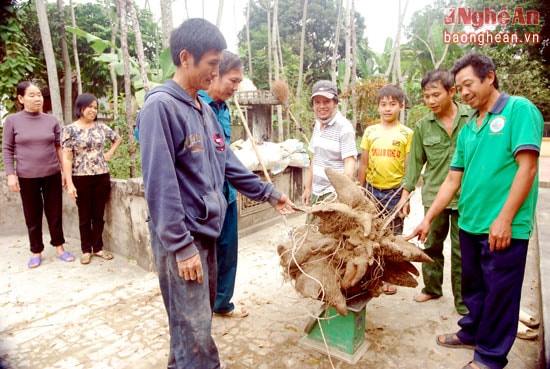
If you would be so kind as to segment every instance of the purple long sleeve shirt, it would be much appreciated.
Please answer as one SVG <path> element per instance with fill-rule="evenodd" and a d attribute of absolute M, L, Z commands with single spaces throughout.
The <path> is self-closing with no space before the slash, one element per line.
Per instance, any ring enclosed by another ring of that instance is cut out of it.
<path fill-rule="evenodd" d="M 24 178 L 38 178 L 53 175 L 61 170 L 56 148 L 60 146 L 60 141 L 61 129 L 57 119 L 54 116 L 43 113 L 32 113 L 25 111 L 21 111 L 7 116 L 3 130 L 3 144 L 2 149 L 3 159 L 6 175 L 15 174 L 19 177 Z"/>

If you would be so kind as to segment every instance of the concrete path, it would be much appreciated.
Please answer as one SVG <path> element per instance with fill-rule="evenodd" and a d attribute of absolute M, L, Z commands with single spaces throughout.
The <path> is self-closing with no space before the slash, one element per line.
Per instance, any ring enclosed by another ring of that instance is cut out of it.
<path fill-rule="evenodd" d="M 43 263 L 39 268 L 31 270 L 26 267 L 29 255 L 26 236 L 0 236 L 0 355 L 6 367 L 12 369 L 166 369 L 169 336 L 156 275 L 142 270 L 131 260 L 118 255 L 111 262 L 94 258 L 89 266 L 78 263 L 66 263 L 56 258 L 54 248 L 47 249 Z M 414 302 L 412 297 L 422 284 L 416 289 L 400 287 L 397 295 L 374 298 L 366 307 L 366 338 L 370 347 L 355 366 L 298 344 L 309 317 L 318 312 L 320 303 L 299 297 L 290 284 L 283 280 L 276 248 L 278 241 L 285 237 L 290 226 L 304 223 L 303 215 L 298 215 L 241 239 L 235 301 L 244 303 L 250 312 L 249 318 L 239 319 L 214 317 L 213 332 L 221 357 L 232 369 L 277 369 L 282 368 L 318 369 L 339 368 L 437 369 L 462 368 L 472 357 L 472 351 L 445 349 L 435 344 L 435 334 L 456 331 L 458 315 L 454 310 L 448 277 L 445 281 L 444 297 L 421 304 Z M 541 313 L 538 240 L 535 234 L 530 250 L 522 304 L 525 310 L 539 317 Z M 511 369 L 542 369 L 542 342 L 540 338 L 533 341 L 516 340 L 509 358 Z M 420 221 L 422 209 L 416 194 L 413 198 L 413 212 L 406 223 L 406 233 Z M 71 239 L 67 248 L 76 255 L 80 255 L 78 240 Z"/>

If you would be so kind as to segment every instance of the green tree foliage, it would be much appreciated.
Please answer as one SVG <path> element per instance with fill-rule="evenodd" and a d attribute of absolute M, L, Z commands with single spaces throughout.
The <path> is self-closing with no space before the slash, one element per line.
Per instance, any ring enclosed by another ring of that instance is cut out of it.
<path fill-rule="evenodd" d="M 543 74 L 545 69 L 540 60 L 534 60 L 530 58 L 528 52 L 520 53 L 514 50 L 512 55 L 511 51 L 506 48 L 488 48 L 482 52 L 494 59 L 497 69 L 497 74 L 500 86 L 499 90 L 512 95 L 518 95 L 526 97 L 534 103 L 542 113 L 546 120 L 550 120 L 550 84 L 547 78 Z"/>
<path fill-rule="evenodd" d="M 494 32 L 505 32 L 516 33 L 520 36 L 530 33 L 541 33 L 544 20 L 548 19 L 550 7 L 549 1 L 531 0 L 522 0 L 518 1 L 508 0 L 468 0 L 467 5 L 474 11 L 482 11 L 488 8 L 494 11 L 497 15 L 502 11 L 510 16 L 510 20 L 509 24 L 503 24 L 497 20 L 496 24 L 494 28 Z M 541 43 L 534 43 L 518 44 L 514 46 L 529 54 L 531 58 L 539 58 L 543 47 L 550 41 L 549 26 L 547 20 L 545 29 L 546 35 L 541 36 Z M 532 12 L 538 12 L 539 18 L 539 24 L 522 24 L 522 19 L 529 21 L 527 17 L 527 12 Z M 502 44 L 492 44 L 491 47 L 496 48 L 505 48 L 510 45 Z M 512 19 L 517 16 L 516 22 Z"/>
<path fill-rule="evenodd" d="M 100 62 L 95 58 L 97 54 L 88 42 L 83 38 L 78 38 L 77 45 L 81 66 L 82 83 L 85 91 L 98 96 L 107 96 L 111 86 L 110 75 L 106 63 Z M 109 0 L 109 7 L 105 6 L 103 2 L 87 2 L 74 5 L 76 23 L 78 28 L 105 40 L 110 40 L 112 32 L 110 21 L 115 16 L 114 12 L 116 8 L 114 0 Z M 154 66 L 158 65 L 158 54 L 160 53 L 158 24 L 154 21 L 151 13 L 147 10 L 137 9 L 144 46 L 145 55 L 149 63 Z M 42 48 L 34 6 L 34 2 L 30 0 L 31 6 L 27 6 L 22 13 L 23 20 L 22 27 L 31 46 L 32 53 L 37 56 L 39 60 L 43 60 Z M 57 30 L 61 19 L 55 3 L 48 3 L 47 8 L 50 25 L 50 29 Z M 60 55 L 59 32 L 52 32 L 52 41 L 56 55 Z M 63 15 L 64 22 L 67 26 L 71 24 L 68 5 L 65 5 L 65 11 Z M 35 71 L 34 78 L 46 81 L 46 70 Z M 64 77 L 62 57 L 57 58 L 60 79 Z M 135 44 L 135 34 L 130 30 L 129 35 L 129 45 Z M 73 53 L 70 39 L 68 39 L 69 53 Z M 135 47 L 130 47 L 130 53 L 135 56 Z M 118 82 L 122 85 L 122 76 Z M 67 37 L 72 37 L 69 32 Z"/>
<path fill-rule="evenodd" d="M 415 77 L 422 76 L 428 71 L 435 68 L 436 63 L 441 62 L 440 67 L 445 68 L 450 68 L 454 60 L 462 55 L 462 51 L 458 45 L 446 45 L 443 38 L 443 30 L 451 31 L 451 27 L 444 24 L 445 9 L 452 5 L 453 1 L 437 0 L 412 14 L 411 21 L 407 28 L 406 33 L 410 41 L 406 46 L 406 48 L 413 51 L 413 57 L 415 61 Z M 463 30 L 463 26 L 459 25 L 452 30 L 456 32 Z"/>
<path fill-rule="evenodd" d="M 402 46 L 402 64 L 406 78 L 404 86 L 409 102 L 408 108 L 412 108 L 418 105 L 423 105 L 423 95 L 420 86 L 420 82 L 423 76 L 430 70 L 434 69 L 439 62 L 439 68 L 445 68 L 450 69 L 454 61 L 463 55 L 464 51 L 459 45 L 445 45 L 443 38 L 443 30 L 457 32 L 463 30 L 463 26 L 450 27 L 444 25 L 444 21 L 445 9 L 451 6 L 459 1 L 437 0 L 414 13 L 409 24 L 406 28 L 406 33 L 407 37 L 410 41 L 406 44 Z M 417 114 L 412 114 L 413 119 Z"/>
<path fill-rule="evenodd" d="M 440 67 L 451 68 L 455 60 L 469 52 L 476 51 L 491 56 L 495 62 L 500 82 L 500 91 L 527 97 L 539 107 L 546 119 L 550 119 L 550 22 L 544 20 L 550 19 L 550 3 L 534 0 L 515 1 L 511 0 L 471 0 L 467 1 L 449 0 L 436 0 L 413 15 L 407 29 L 407 34 L 411 41 L 401 48 L 405 52 L 404 73 L 407 77 L 405 83 L 405 89 L 413 107 L 423 104 L 419 81 L 426 72 L 434 67 L 432 56 L 428 49 L 432 49 L 436 58 L 440 58 L 446 46 L 443 40 L 443 30 L 458 32 L 472 32 L 488 30 L 493 33 L 502 32 L 517 32 L 520 37 L 529 32 L 539 34 L 541 43 L 532 44 L 489 44 L 485 45 L 469 44 L 451 44 Z M 484 11 L 488 9 L 498 14 L 502 9 L 513 16 L 516 9 L 521 9 L 524 13 L 529 10 L 539 11 L 539 25 L 515 24 L 497 24 L 490 26 L 484 24 L 480 27 L 466 27 L 462 24 L 444 25 L 444 17 L 448 8 L 461 8 L 473 11 Z M 412 109 L 408 121 L 418 115 L 421 109 Z"/>
<path fill-rule="evenodd" d="M 122 138 L 122 142 L 115 154 L 108 162 L 111 176 L 113 178 L 125 179 L 132 178 L 130 171 L 131 162 L 129 152 L 130 147 L 125 115 L 123 111 L 124 103 L 123 104 L 124 98 L 121 94 L 119 106 L 119 113 L 117 119 L 109 123 L 110 128 L 116 131 Z M 135 169 L 134 178 L 142 177 L 140 155 L 135 155 Z M 108 143 L 108 148 L 110 147 L 110 143 Z"/>
<path fill-rule="evenodd" d="M 379 77 L 383 76 L 384 72 L 388 65 L 389 61 L 389 52 L 392 42 L 390 37 L 389 41 L 389 45 L 384 53 L 379 55 L 368 46 L 367 40 L 364 40 L 360 43 L 358 43 L 357 58 L 357 70 L 358 78 Z"/>
<path fill-rule="evenodd" d="M 378 92 L 387 82 L 383 77 L 376 77 L 374 78 L 364 79 L 356 84 L 357 104 L 357 109 L 359 113 L 356 130 L 358 136 L 362 136 L 364 130 L 367 126 L 380 122 L 380 115 L 378 111 L 378 106 L 376 97 Z"/>
<path fill-rule="evenodd" d="M 29 46 L 28 40 L 23 32 L 23 16 L 21 8 L 29 6 L 25 5 L 18 5 L 12 0 L 8 0 L 0 4 L 0 105 L 4 107 L 8 113 L 16 110 L 15 104 L 16 98 L 16 86 L 20 81 L 28 79 L 41 64 L 38 59 L 33 56 L 33 53 Z"/>
<path fill-rule="evenodd" d="M 338 1 L 332 0 L 321 0 L 317 1 L 310 1 L 309 5 L 304 50 L 304 75 L 305 85 L 311 85 L 319 79 L 330 79 L 331 61 L 334 45 L 338 13 Z M 296 68 L 299 60 L 303 5 L 301 1 L 289 0 L 279 0 L 279 32 L 283 49 L 283 59 L 285 67 L 286 81 L 297 81 L 298 72 Z M 268 50 L 267 36 L 268 32 L 267 23 L 266 1 L 258 0 L 251 0 L 250 17 L 250 35 L 254 69 L 253 81 L 258 88 L 265 88 L 269 85 L 267 60 Z M 364 19 L 357 11 L 355 15 L 358 44 L 362 41 L 365 28 Z M 239 44 L 242 55 L 246 55 L 246 29 L 243 29 L 239 34 Z M 338 49 L 339 59 L 345 54 L 344 23 L 342 21 L 342 29 Z"/>
<path fill-rule="evenodd" d="M 532 101 L 541 111 L 546 120 L 550 120 L 550 21 L 550 5 L 549 1 L 528 0 L 518 1 L 506 0 L 502 1 L 490 0 L 469 0 L 468 5 L 474 10 L 482 10 L 488 8 L 498 12 L 505 9 L 512 18 L 519 16 L 518 20 L 522 20 L 521 15 L 526 16 L 527 11 L 538 11 L 539 19 L 538 24 L 523 24 L 519 21 L 504 24 L 496 23 L 493 32 L 500 32 L 517 33 L 521 39 L 525 34 L 537 34 L 540 38 L 540 43 L 493 44 L 484 46 L 474 45 L 472 49 L 492 57 L 496 66 L 500 84 L 500 90 L 512 94 L 524 96 Z"/>

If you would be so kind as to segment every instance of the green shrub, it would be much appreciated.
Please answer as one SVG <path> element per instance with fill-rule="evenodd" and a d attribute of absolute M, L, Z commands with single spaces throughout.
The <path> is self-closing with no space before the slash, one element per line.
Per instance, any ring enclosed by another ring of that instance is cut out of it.
<path fill-rule="evenodd" d="M 122 135 L 123 139 L 122 143 L 119 147 L 114 155 L 109 162 L 109 165 L 111 178 L 126 179 L 130 179 L 130 155 L 128 150 L 129 146 L 127 138 L 127 135 Z M 140 145 L 136 144 L 136 148 L 135 159 L 136 160 L 135 167 L 136 168 L 134 177 L 142 177 L 141 166 L 139 151 L 139 146 Z"/>

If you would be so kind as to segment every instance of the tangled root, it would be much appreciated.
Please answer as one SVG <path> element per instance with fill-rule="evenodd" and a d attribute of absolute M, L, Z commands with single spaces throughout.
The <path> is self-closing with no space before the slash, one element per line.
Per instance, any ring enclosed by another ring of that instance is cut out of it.
<path fill-rule="evenodd" d="M 346 298 L 360 294 L 367 294 L 372 297 L 378 297 L 382 292 L 383 282 L 408 287 L 417 287 L 416 277 L 420 274 L 411 262 L 434 262 L 431 258 L 415 245 L 406 241 L 403 236 L 394 236 L 386 226 L 388 218 L 396 215 L 380 211 L 374 199 L 367 194 L 346 176 L 331 169 L 324 170 L 336 191 L 336 198 L 334 202 L 315 205 L 310 208 L 303 207 L 300 209 L 314 215 L 319 219 L 315 226 L 310 225 L 297 228 L 293 231 L 293 239 L 277 247 L 285 277 L 295 282 L 295 288 L 302 296 L 323 301 L 335 307 L 340 314 L 346 315 Z"/>

